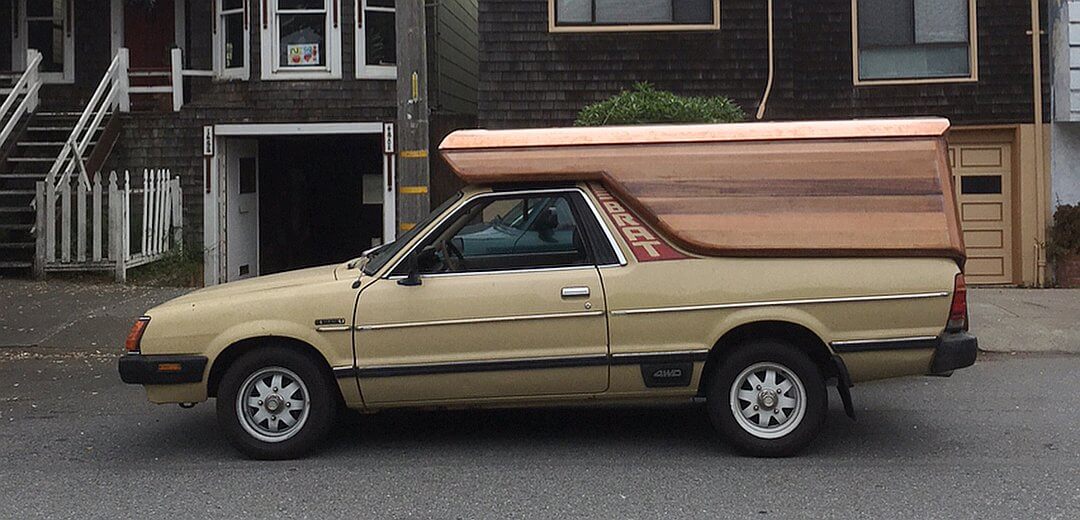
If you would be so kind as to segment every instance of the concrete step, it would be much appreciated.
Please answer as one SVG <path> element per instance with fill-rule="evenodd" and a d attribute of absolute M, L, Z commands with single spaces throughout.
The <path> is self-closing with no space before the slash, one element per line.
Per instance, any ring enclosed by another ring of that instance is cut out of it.
<path fill-rule="evenodd" d="M 64 146 L 65 142 L 61 141 L 21 141 L 15 144 L 20 147 L 60 147 Z M 89 144 L 92 146 L 97 142 L 93 141 Z"/>
<path fill-rule="evenodd" d="M 29 261 L 0 261 L 0 269 L 28 269 L 32 267 L 33 263 Z"/>
<path fill-rule="evenodd" d="M 8 157 L 8 162 L 25 163 L 52 163 L 56 161 L 56 157 Z"/>
<path fill-rule="evenodd" d="M 0 242 L 0 249 L 15 250 L 27 250 L 35 248 L 35 242 Z"/>
<path fill-rule="evenodd" d="M 10 206 L 0 207 L 0 214 L 14 214 L 33 213 L 34 210 L 28 205 L 24 206 Z"/>
<path fill-rule="evenodd" d="M 40 180 L 44 180 L 46 174 L 42 173 L 0 173 L 0 180 L 7 179 L 23 179 Z"/>
<path fill-rule="evenodd" d="M 28 231 L 33 228 L 33 224 L 14 224 L 0 223 L 0 230 L 21 231 Z"/>

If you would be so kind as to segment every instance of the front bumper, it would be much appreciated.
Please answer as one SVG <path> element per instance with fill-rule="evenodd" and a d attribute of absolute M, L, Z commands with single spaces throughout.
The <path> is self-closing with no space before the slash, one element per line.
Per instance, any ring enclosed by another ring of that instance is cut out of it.
<path fill-rule="evenodd" d="M 952 333 L 941 336 L 936 347 L 930 371 L 931 374 L 947 374 L 957 369 L 968 367 L 973 365 L 977 357 L 978 343 L 975 336 L 967 332 Z"/>
<path fill-rule="evenodd" d="M 208 359 L 204 356 L 149 355 L 129 354 L 120 358 L 118 367 L 122 381 L 129 384 L 158 385 L 193 383 L 201 382 Z"/>

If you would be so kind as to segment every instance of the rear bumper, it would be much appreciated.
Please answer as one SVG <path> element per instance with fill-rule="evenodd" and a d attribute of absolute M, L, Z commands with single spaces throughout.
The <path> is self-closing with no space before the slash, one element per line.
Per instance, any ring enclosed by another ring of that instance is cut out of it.
<path fill-rule="evenodd" d="M 941 336 L 936 347 L 929 374 L 947 374 L 957 369 L 973 366 L 977 356 L 978 344 L 976 337 L 966 332 L 946 334 Z"/>
<path fill-rule="evenodd" d="M 204 356 L 147 355 L 129 354 L 120 358 L 118 367 L 121 379 L 127 384 L 158 385 L 193 383 L 201 382 L 208 359 Z"/>

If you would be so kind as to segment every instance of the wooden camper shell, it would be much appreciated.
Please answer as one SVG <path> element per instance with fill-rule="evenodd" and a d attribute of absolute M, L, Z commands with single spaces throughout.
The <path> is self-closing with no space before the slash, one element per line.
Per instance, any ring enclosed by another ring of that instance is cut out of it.
<path fill-rule="evenodd" d="M 600 182 L 674 244 L 690 252 L 704 256 L 811 257 L 950 257 L 962 265 L 965 255 L 954 196 L 945 135 L 950 125 L 944 118 L 921 119 L 537 129 L 492 131 L 466 130 L 451 133 L 440 145 L 441 154 L 459 178 L 470 184 L 486 185 L 580 181 Z"/>

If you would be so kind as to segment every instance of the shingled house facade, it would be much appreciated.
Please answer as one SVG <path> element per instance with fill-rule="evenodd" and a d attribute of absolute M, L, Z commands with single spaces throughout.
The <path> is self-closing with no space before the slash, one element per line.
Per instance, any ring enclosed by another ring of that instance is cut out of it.
<path fill-rule="evenodd" d="M 395 157 L 385 138 L 397 114 L 395 0 L 16 0 L 0 4 L 0 36 L 0 68 L 14 81 L 27 67 L 28 51 L 40 53 L 40 106 L 3 146 L 0 191 L 10 209 L 0 216 L 30 230 L 22 214 L 28 206 L 24 183 L 45 170 L 98 87 L 108 81 L 111 66 L 124 61 L 125 78 L 112 78 L 130 91 L 130 112 L 114 106 L 86 153 L 90 170 L 167 168 L 180 177 L 184 196 L 183 216 L 186 247 L 204 251 L 205 282 L 209 284 L 346 259 L 395 236 Z M 444 0 L 428 6 L 429 98 L 434 129 L 475 126 L 477 65 L 476 0 Z M 0 247 L 22 248 L 24 241 L 11 233 L 0 238 Z"/>
<path fill-rule="evenodd" d="M 644 81 L 681 94 L 731 97 L 756 120 L 792 120 L 940 116 L 951 119 L 950 150 L 969 259 L 967 266 L 970 281 L 985 284 L 1035 285 L 1044 282 L 1043 231 L 1048 214 L 1049 70 L 1045 34 L 1045 0 L 825 0 L 810 2 L 791 0 L 479 0 L 480 63 L 479 122 L 483 128 L 570 126 L 580 108 Z"/>

